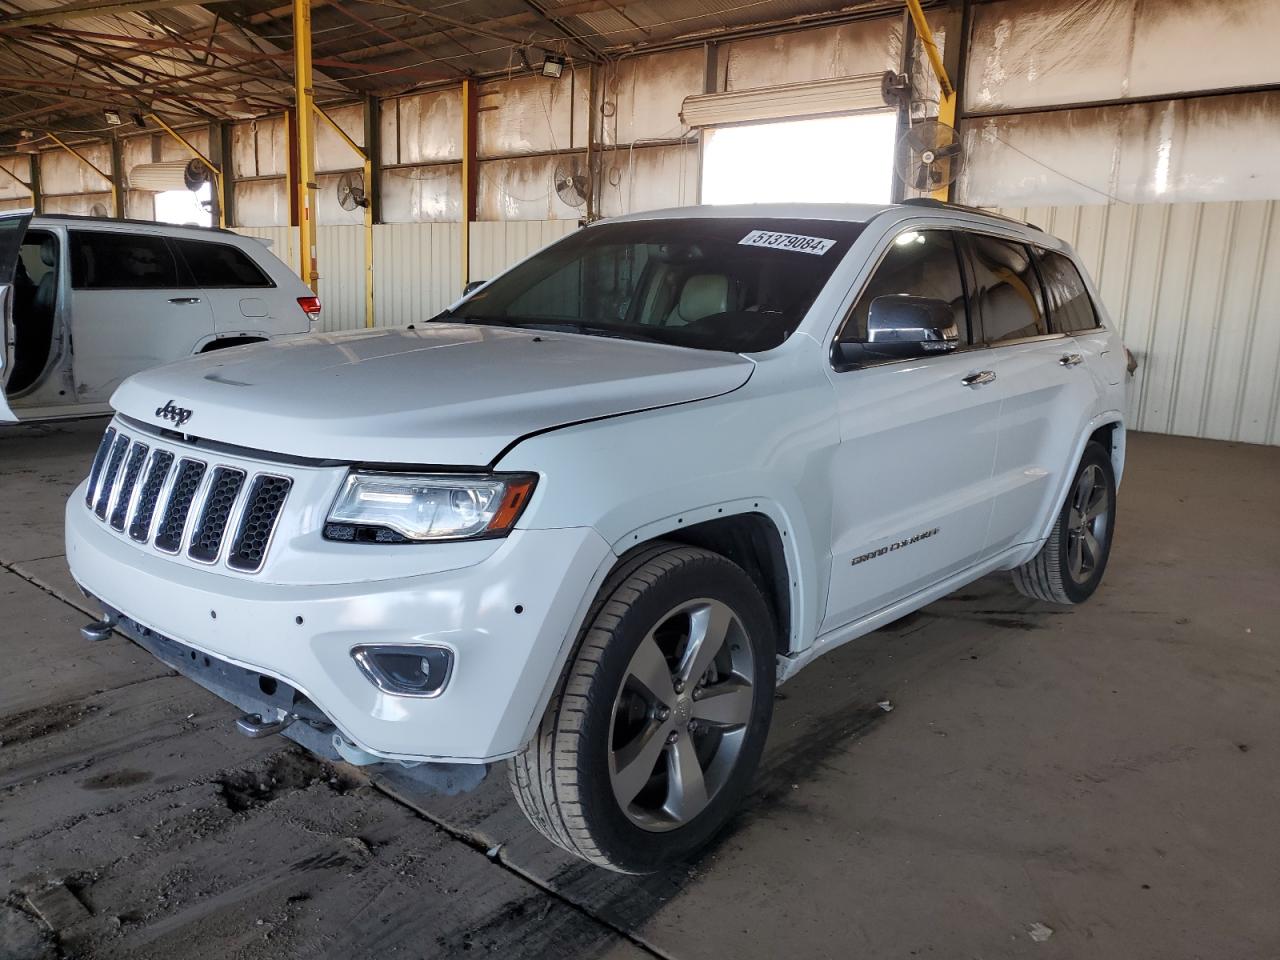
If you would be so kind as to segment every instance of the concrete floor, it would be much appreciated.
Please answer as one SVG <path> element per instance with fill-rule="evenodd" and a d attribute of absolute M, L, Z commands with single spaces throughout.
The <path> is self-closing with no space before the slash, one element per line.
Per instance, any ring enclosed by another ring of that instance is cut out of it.
<path fill-rule="evenodd" d="M 829 656 L 782 689 L 764 766 L 747 809 L 706 856 L 666 875 L 639 879 L 606 874 L 557 854 L 522 821 L 497 770 L 478 792 L 452 799 L 411 794 L 392 781 L 322 766 L 281 740 L 249 741 L 232 732 L 233 711 L 120 638 L 89 646 L 76 633 L 90 612 L 64 572 L 60 510 L 68 492 L 86 470 L 103 422 L 0 431 L 0 957 L 438 957 L 472 951 L 504 957 L 715 958 L 836 957 L 1273 958 L 1280 949 L 1280 449 L 1147 436 L 1133 437 L 1111 565 L 1101 592 L 1083 608 L 1061 609 L 1021 599 L 1003 577 L 990 578 Z"/>

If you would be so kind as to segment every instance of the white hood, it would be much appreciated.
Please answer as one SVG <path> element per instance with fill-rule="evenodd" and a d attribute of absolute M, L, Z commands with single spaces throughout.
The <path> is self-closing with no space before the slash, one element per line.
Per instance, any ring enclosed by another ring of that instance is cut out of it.
<path fill-rule="evenodd" d="M 524 435 L 575 422 L 716 396 L 736 389 L 748 380 L 754 365 L 742 356 L 619 339 L 477 325 L 426 323 L 415 329 L 371 330 L 282 340 L 213 352 L 135 375 L 118 388 L 111 402 L 118 411 L 141 422 L 202 438 L 282 454 L 314 458 L 388 463 L 472 466 L 488 465 L 508 444 Z"/>

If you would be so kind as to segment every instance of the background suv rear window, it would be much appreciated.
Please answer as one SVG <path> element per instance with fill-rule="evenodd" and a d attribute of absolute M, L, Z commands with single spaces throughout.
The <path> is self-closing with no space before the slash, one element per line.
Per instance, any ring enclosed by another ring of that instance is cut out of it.
<path fill-rule="evenodd" d="M 197 286 L 211 288 L 268 287 L 273 286 L 271 281 L 246 253 L 229 244 L 183 239 L 171 240 L 189 268 Z"/>

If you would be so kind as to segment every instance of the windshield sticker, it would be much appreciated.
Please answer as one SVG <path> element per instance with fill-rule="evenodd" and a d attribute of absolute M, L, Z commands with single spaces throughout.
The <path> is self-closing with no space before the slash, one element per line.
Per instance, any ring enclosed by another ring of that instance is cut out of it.
<path fill-rule="evenodd" d="M 820 256 L 825 254 L 837 242 L 830 239 L 760 230 L 753 230 L 739 241 L 739 245 L 744 245 L 786 250 Z"/>

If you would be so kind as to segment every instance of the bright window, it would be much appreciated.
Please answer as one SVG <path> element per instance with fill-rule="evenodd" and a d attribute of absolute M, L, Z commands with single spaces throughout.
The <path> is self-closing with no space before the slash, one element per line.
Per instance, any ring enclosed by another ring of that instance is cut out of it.
<path fill-rule="evenodd" d="M 713 128 L 706 130 L 702 184 L 702 203 L 713 204 L 773 202 L 885 203 L 891 202 L 894 149 L 897 130 L 896 112 L 877 113 Z"/>
<path fill-rule="evenodd" d="M 205 205 L 211 201 L 211 186 L 206 183 L 196 192 L 184 189 L 164 191 L 155 194 L 155 217 L 158 222 L 202 226 L 212 226 L 211 214 Z"/>

